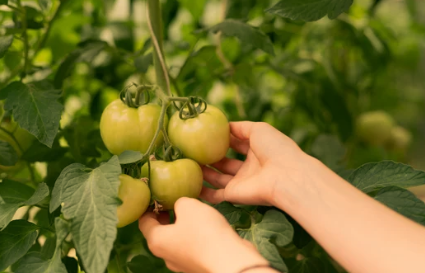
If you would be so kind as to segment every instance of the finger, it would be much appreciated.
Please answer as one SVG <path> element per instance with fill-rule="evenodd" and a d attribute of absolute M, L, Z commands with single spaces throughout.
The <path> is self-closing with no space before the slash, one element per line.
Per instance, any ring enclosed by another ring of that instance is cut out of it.
<path fill-rule="evenodd" d="M 224 194 L 224 189 L 220 189 L 216 190 L 205 187 L 203 187 L 203 188 L 200 195 L 201 198 L 213 204 L 217 204 L 225 201 Z"/>
<path fill-rule="evenodd" d="M 257 252 L 256 246 L 255 248 L 254 244 L 247 240 L 243 239 L 242 240 L 243 244 L 249 248 L 253 250 L 256 250 Z"/>
<path fill-rule="evenodd" d="M 246 155 L 249 150 L 250 146 L 249 145 L 249 141 L 245 140 L 241 140 L 236 137 L 232 135 L 230 135 L 230 147 L 237 152 L 241 154 Z"/>
<path fill-rule="evenodd" d="M 156 214 L 152 212 L 148 212 L 143 215 L 139 220 L 139 228 L 140 230 L 148 241 L 155 236 L 152 235 L 158 231 L 155 230 L 158 230 L 161 226 L 160 222 L 157 220 L 157 216 Z"/>
<path fill-rule="evenodd" d="M 180 270 L 178 266 L 177 267 L 174 263 L 167 261 L 166 260 L 165 264 L 167 268 L 171 271 L 176 272 L 180 272 L 183 270 Z"/>
<path fill-rule="evenodd" d="M 227 158 L 224 158 L 218 162 L 211 165 L 211 166 L 215 168 L 221 172 L 225 174 L 233 175 L 234 177 L 239 170 L 243 164 L 243 161 L 241 161 L 236 159 L 232 159 L 225 157 Z"/>
<path fill-rule="evenodd" d="M 222 174 L 208 167 L 204 166 L 201 167 L 201 168 L 203 172 L 203 179 L 212 185 L 217 188 L 224 188 L 233 177 L 232 175 Z"/>
<path fill-rule="evenodd" d="M 230 122 L 230 131 L 233 136 L 240 140 L 249 140 L 252 131 L 253 125 L 254 127 L 255 122 L 246 121 L 242 121 L 240 122 Z"/>

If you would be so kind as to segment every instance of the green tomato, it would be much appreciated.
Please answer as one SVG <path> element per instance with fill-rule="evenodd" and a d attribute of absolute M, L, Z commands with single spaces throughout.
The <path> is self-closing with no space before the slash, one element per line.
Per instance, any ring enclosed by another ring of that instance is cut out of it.
<path fill-rule="evenodd" d="M 120 228 L 132 223 L 141 217 L 147 209 L 150 203 L 150 197 L 151 199 L 150 191 L 148 185 L 144 182 L 138 179 L 136 179 L 124 174 L 119 175 L 120 183 L 118 195 L 123 202 L 117 209 L 118 222 L 117 227 Z"/>
<path fill-rule="evenodd" d="M 179 119 L 179 114 L 177 111 L 171 118 L 168 128 L 168 132 L 171 143 L 177 147 L 182 151 L 184 156 L 192 159 L 203 165 L 215 163 L 224 158 L 228 150 L 230 141 L 230 129 L 228 121 L 226 117 L 222 111 L 209 104 L 205 112 L 198 115 L 197 117 L 185 120 Z"/>
<path fill-rule="evenodd" d="M 153 138 L 157 128 L 161 110 L 161 106 L 154 104 L 149 104 L 141 106 L 138 109 L 129 107 L 122 102 L 121 100 L 117 99 L 107 106 L 102 114 L 100 124 L 100 129 L 102 140 L 109 151 L 113 154 L 118 155 L 127 150 L 139 151 L 145 154 Z M 161 132 L 156 141 L 157 147 L 163 143 L 163 136 Z M 167 126 L 168 122 L 168 118 L 166 115 L 164 122 L 164 126 Z"/>
<path fill-rule="evenodd" d="M 390 138 L 388 142 L 388 145 L 391 150 L 400 151 L 406 151 L 406 150 L 410 144 L 412 139 L 412 137 L 411 133 L 404 128 L 400 126 L 397 126 L 391 129 Z"/>
<path fill-rule="evenodd" d="M 203 183 L 203 174 L 199 165 L 194 161 L 190 159 L 179 159 L 171 162 L 159 161 L 151 161 L 150 181 L 149 182 L 152 194 L 152 198 L 162 205 L 163 210 L 169 210 L 173 209 L 175 203 L 179 198 L 184 197 L 197 198 L 201 191 Z M 148 176 L 148 164 L 145 164 L 142 168 L 142 176 Z"/>
<path fill-rule="evenodd" d="M 386 144 L 390 137 L 390 135 L 395 123 L 392 117 L 387 113 L 383 111 L 371 111 L 373 112 L 368 112 L 361 115 L 359 117 L 357 120 L 356 129 L 357 136 L 364 142 L 374 146 L 382 146 Z"/>

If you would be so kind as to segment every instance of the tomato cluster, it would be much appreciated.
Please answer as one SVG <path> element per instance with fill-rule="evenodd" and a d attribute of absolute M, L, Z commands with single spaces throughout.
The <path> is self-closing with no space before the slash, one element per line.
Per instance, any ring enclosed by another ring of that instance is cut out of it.
<path fill-rule="evenodd" d="M 112 154 L 119 155 L 126 150 L 139 151 L 147 157 L 152 140 L 156 148 L 162 148 L 163 154 L 161 158 L 142 163 L 139 177 L 134 178 L 123 173 L 120 177 L 121 183 L 118 194 L 123 203 L 118 208 L 118 227 L 122 227 L 136 221 L 147 209 L 151 204 L 157 210 L 172 210 L 176 201 L 181 197 L 188 197 L 197 198 L 201 191 L 203 183 L 203 174 L 200 166 L 214 163 L 222 159 L 226 154 L 229 147 L 230 137 L 230 132 L 228 120 L 222 111 L 211 105 L 207 105 L 202 109 L 193 105 L 189 107 L 185 104 L 168 119 L 167 115 L 161 117 L 161 106 L 151 103 L 143 104 L 139 106 L 130 105 L 122 98 L 111 102 L 102 113 L 100 127 L 101 135 L 105 145 Z M 183 119 L 181 114 L 186 108 L 192 108 L 192 116 Z M 164 156 L 165 151 L 178 150 L 180 156 Z M 163 124 L 164 128 L 155 139 L 159 124 Z M 158 122 L 163 117 L 163 123 Z"/>

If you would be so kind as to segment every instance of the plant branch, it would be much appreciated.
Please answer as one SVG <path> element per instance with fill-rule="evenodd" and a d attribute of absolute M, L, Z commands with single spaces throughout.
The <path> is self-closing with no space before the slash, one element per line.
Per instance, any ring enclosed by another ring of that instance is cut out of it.
<path fill-rule="evenodd" d="M 24 10 L 21 4 L 21 0 L 17 0 L 17 5 L 19 10 L 20 9 L 22 12 L 22 18 L 21 16 L 22 22 L 23 31 L 24 49 L 24 77 L 26 74 L 28 69 L 29 59 L 29 45 L 27 31 L 27 16 L 25 8 Z"/>
<path fill-rule="evenodd" d="M 153 151 L 155 144 L 160 132 L 161 132 L 164 126 L 164 121 L 167 109 L 170 103 L 168 98 L 166 96 L 165 98 L 162 102 L 162 104 L 160 116 L 158 122 L 158 126 L 155 133 L 153 138 L 146 152 L 143 157 L 143 159 L 148 159 L 150 155 Z"/>
<path fill-rule="evenodd" d="M 162 92 L 157 92 L 159 97 L 163 99 L 165 91 L 168 95 L 168 96 L 172 96 L 170 85 L 170 81 L 168 71 L 165 62 L 163 54 L 162 45 L 162 30 L 161 11 L 160 0 L 148 0 L 147 3 L 148 6 L 147 11 L 147 21 L 153 44 L 154 48 L 154 63 L 156 75 L 157 83 L 160 88 Z"/>
<path fill-rule="evenodd" d="M 61 0 L 63 1 L 59 1 L 59 5 L 54 14 L 49 22 L 46 30 L 42 37 L 40 39 L 35 50 L 34 55 L 35 57 L 39 51 L 43 48 L 47 40 L 54 22 L 58 19 L 59 16 L 63 9 L 64 5 L 68 0 Z"/>

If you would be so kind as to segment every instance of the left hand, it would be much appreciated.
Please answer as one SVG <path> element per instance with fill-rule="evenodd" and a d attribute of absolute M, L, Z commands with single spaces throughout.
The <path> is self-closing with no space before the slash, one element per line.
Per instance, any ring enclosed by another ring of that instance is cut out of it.
<path fill-rule="evenodd" d="M 249 242 L 240 238 L 220 213 L 213 208 L 195 199 L 187 198 L 180 198 L 175 204 L 176 223 L 168 225 L 168 214 L 157 215 L 153 213 L 146 213 L 139 220 L 139 227 L 146 239 L 148 243 L 149 248 L 155 256 L 159 257 L 165 260 L 167 267 L 171 270 L 176 272 L 197 273 L 205 272 L 218 273 L 231 273 L 238 272 L 245 268 L 255 265 L 267 265 L 268 263 L 258 252 L 253 245 Z"/>

